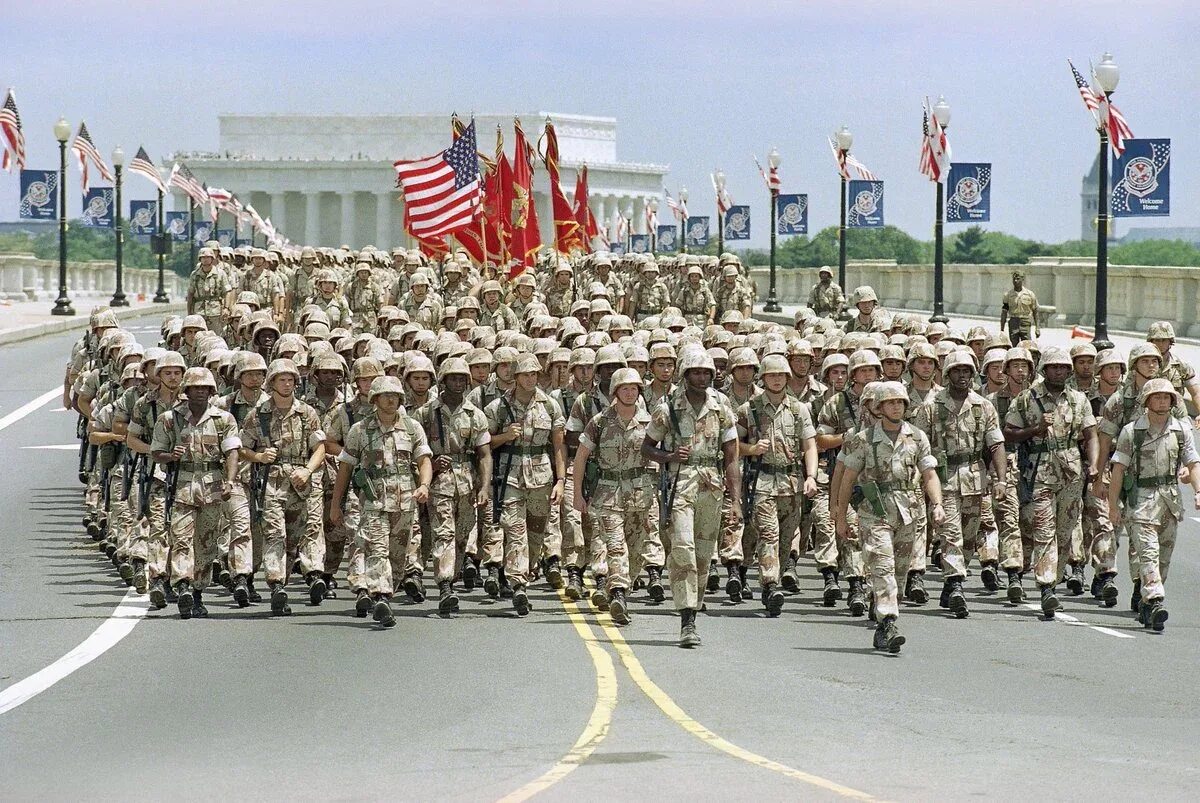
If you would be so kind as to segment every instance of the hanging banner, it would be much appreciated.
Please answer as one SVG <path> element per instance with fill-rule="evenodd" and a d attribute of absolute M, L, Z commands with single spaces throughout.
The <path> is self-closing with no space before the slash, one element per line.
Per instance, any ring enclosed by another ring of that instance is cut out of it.
<path fill-rule="evenodd" d="M 216 238 L 221 247 L 230 247 L 233 241 L 234 233 L 232 229 L 218 229 Z"/>
<path fill-rule="evenodd" d="M 884 181 L 852 180 L 848 184 L 848 195 L 847 226 L 853 228 L 878 228 L 884 226 L 884 210 L 883 203 Z"/>
<path fill-rule="evenodd" d="M 93 187 L 88 190 L 83 197 L 81 218 L 84 226 L 103 228 L 112 228 L 114 224 L 115 209 L 113 188 Z"/>
<path fill-rule="evenodd" d="M 132 200 L 130 204 L 129 226 L 131 234 L 137 237 L 147 237 L 155 232 L 157 227 L 157 200 Z"/>
<path fill-rule="evenodd" d="M 631 253 L 647 253 L 650 249 L 649 234 L 633 234 L 630 238 Z"/>
<path fill-rule="evenodd" d="M 672 225 L 659 225 L 657 228 L 656 251 L 660 253 L 674 253 L 677 249 L 677 236 L 678 230 L 676 226 Z"/>
<path fill-rule="evenodd" d="M 710 218 L 707 216 L 691 216 L 687 218 L 685 230 L 686 234 L 686 245 L 689 247 L 703 247 L 708 244 L 709 234 L 709 222 Z"/>
<path fill-rule="evenodd" d="M 729 207 L 724 216 L 724 229 L 723 236 L 725 241 L 736 240 L 750 240 L 750 207 L 746 205 L 734 205 Z"/>
<path fill-rule="evenodd" d="M 992 167 L 991 163 L 952 163 L 948 178 L 945 217 L 946 222 L 985 222 L 990 220 L 990 179 Z"/>
<path fill-rule="evenodd" d="M 1170 192 L 1169 188 L 1171 141 L 1166 138 L 1151 139 L 1126 139 L 1124 154 L 1113 159 L 1111 202 L 1112 216 L 1120 217 L 1169 216 Z"/>
<path fill-rule="evenodd" d="M 808 194 L 779 194 L 776 199 L 777 203 L 776 215 L 778 235 L 802 235 L 808 233 Z"/>
<path fill-rule="evenodd" d="M 169 211 L 165 213 L 164 224 L 167 232 L 171 237 L 172 241 L 177 242 L 188 242 L 188 223 L 189 213 L 185 211 Z"/>
<path fill-rule="evenodd" d="M 195 223 L 194 238 L 196 243 L 201 246 L 211 239 L 212 226 L 211 222 L 207 220 L 197 219 Z"/>
<path fill-rule="evenodd" d="M 24 219 L 56 219 L 58 215 L 57 203 L 58 197 L 59 175 L 57 171 L 32 170 L 22 169 L 20 173 L 20 187 L 19 218 Z"/>

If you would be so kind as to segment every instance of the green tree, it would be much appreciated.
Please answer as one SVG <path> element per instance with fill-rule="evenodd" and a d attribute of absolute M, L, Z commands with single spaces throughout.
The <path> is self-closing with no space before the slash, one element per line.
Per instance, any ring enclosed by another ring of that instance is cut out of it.
<path fill-rule="evenodd" d="M 948 253 L 948 261 L 952 263 L 967 264 L 975 264 L 988 263 L 993 260 L 992 252 L 985 240 L 985 234 L 982 228 L 977 226 L 971 226 L 953 236 Z"/>
<path fill-rule="evenodd" d="M 1109 253 L 1109 261 L 1114 264 L 1129 265 L 1194 266 L 1200 266 L 1200 250 L 1187 241 L 1147 240 L 1111 247 Z"/>

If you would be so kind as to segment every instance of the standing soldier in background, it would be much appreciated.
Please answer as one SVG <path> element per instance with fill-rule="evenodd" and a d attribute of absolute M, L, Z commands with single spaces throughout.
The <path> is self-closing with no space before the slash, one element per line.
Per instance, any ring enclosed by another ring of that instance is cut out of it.
<path fill-rule="evenodd" d="M 713 323 L 716 305 L 712 292 L 707 283 L 703 281 L 703 269 L 696 263 L 688 267 L 685 282 L 676 293 L 673 306 L 677 306 L 690 324 L 702 327 Z"/>
<path fill-rule="evenodd" d="M 216 267 L 212 251 L 208 248 L 201 248 L 199 254 L 200 267 L 192 273 L 187 293 L 187 310 L 189 315 L 198 314 L 203 316 L 209 330 L 219 334 L 223 334 L 228 308 L 231 304 L 233 287 L 224 271 Z"/>
<path fill-rule="evenodd" d="M 373 331 L 379 311 L 383 304 L 382 294 L 378 286 L 372 278 L 372 263 L 369 257 L 363 256 L 358 259 L 355 266 L 355 276 L 345 294 L 354 325 L 367 332 Z"/>
<path fill-rule="evenodd" d="M 1039 308 L 1037 298 L 1033 291 L 1024 286 L 1024 272 L 1015 270 L 1012 275 L 1013 289 L 1005 293 L 1002 302 L 1002 308 L 999 325 L 1002 331 L 1008 326 L 1011 343 L 1014 347 L 1025 340 L 1034 339 L 1040 335 L 1037 317 Z"/>
<path fill-rule="evenodd" d="M 808 305 L 815 313 L 818 318 L 836 318 L 845 307 L 845 298 L 842 288 L 832 281 L 833 273 L 829 266 L 821 266 L 819 270 L 819 282 L 813 285 L 808 300 Z"/>

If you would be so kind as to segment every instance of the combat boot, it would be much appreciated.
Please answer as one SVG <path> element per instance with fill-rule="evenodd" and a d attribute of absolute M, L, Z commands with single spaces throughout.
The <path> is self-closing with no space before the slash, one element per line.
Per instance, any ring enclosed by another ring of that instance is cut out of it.
<path fill-rule="evenodd" d="M 373 619 L 385 628 L 395 626 L 395 618 L 389 603 L 388 599 L 381 594 L 376 594 L 373 600 Z"/>
<path fill-rule="evenodd" d="M 118 575 L 128 588 L 133 585 L 134 575 L 134 570 L 132 565 L 129 561 L 122 560 L 118 566 Z"/>
<path fill-rule="evenodd" d="M 873 590 L 868 593 L 868 610 L 867 617 L 872 622 L 878 623 L 877 609 L 876 602 L 876 597 Z"/>
<path fill-rule="evenodd" d="M 942 556 L 943 554 L 940 542 L 938 542 L 933 545 L 929 562 L 929 564 L 935 567 L 940 572 L 944 571 Z"/>
<path fill-rule="evenodd" d="M 323 598 L 326 599 L 335 599 L 337 596 L 335 591 L 336 583 L 331 573 L 322 573 L 321 577 L 325 584 L 326 588 Z"/>
<path fill-rule="evenodd" d="M 1066 585 L 1069 592 L 1072 596 L 1079 596 L 1083 594 L 1084 582 L 1084 569 L 1082 565 L 1077 564 L 1070 566 L 1070 573 L 1066 580 Z"/>
<path fill-rule="evenodd" d="M 178 602 L 178 596 L 174 587 L 163 578 L 166 603 L 170 604 L 174 604 Z"/>
<path fill-rule="evenodd" d="M 857 617 L 863 616 L 866 611 L 866 601 L 862 578 L 855 577 L 849 579 L 848 608 L 852 616 Z"/>
<path fill-rule="evenodd" d="M 908 572 L 905 596 L 908 600 L 920 605 L 927 603 L 928 599 L 928 593 L 925 588 L 924 583 L 924 573 L 919 571 Z"/>
<path fill-rule="evenodd" d="M 779 616 L 783 608 L 786 597 L 781 589 L 776 584 L 772 583 L 763 587 L 762 592 L 762 600 L 767 611 L 768 617 L 773 618 Z"/>
<path fill-rule="evenodd" d="M 617 588 L 612 591 L 608 609 L 611 618 L 613 622 L 619 625 L 626 625 L 631 621 L 627 609 L 626 593 L 624 589 Z"/>
<path fill-rule="evenodd" d="M 738 563 L 732 562 L 727 565 L 727 578 L 725 590 L 731 602 L 737 603 L 741 601 L 742 580 L 738 568 Z"/>
<path fill-rule="evenodd" d="M 192 615 L 193 618 L 207 618 L 209 615 L 209 611 L 203 603 L 202 590 L 196 590 L 193 592 Z"/>
<path fill-rule="evenodd" d="M 514 608 L 519 616 L 523 617 L 528 615 L 530 611 L 530 606 L 528 596 L 524 585 L 517 585 L 513 587 L 512 597 Z"/>
<path fill-rule="evenodd" d="M 661 569 L 656 566 L 650 566 L 647 568 L 648 580 L 647 590 L 650 598 L 653 602 L 660 603 L 664 601 L 665 597 L 665 592 L 661 576 Z"/>
<path fill-rule="evenodd" d="M 785 563 L 781 577 L 781 585 L 784 591 L 791 593 L 795 593 L 799 591 L 799 582 L 796 570 L 796 558 L 790 553 Z"/>
<path fill-rule="evenodd" d="M 1162 632 L 1165 628 L 1165 623 L 1168 618 L 1168 612 L 1163 605 L 1163 598 L 1153 598 L 1143 605 L 1144 615 L 1144 625 L 1156 632 Z"/>
<path fill-rule="evenodd" d="M 102 537 L 102 532 L 98 522 L 94 519 L 85 519 L 84 522 L 87 534 L 95 541 L 100 541 Z"/>
<path fill-rule="evenodd" d="M 283 584 L 278 582 L 270 583 L 271 609 L 273 615 L 280 616 L 286 616 L 291 614 L 291 610 L 288 604 L 288 596 Z"/>
<path fill-rule="evenodd" d="M 842 598 L 842 592 L 838 585 L 838 574 L 836 570 L 831 568 L 825 568 L 820 570 L 824 579 L 823 598 L 823 605 L 826 607 L 834 607 L 837 601 Z"/>
<path fill-rule="evenodd" d="M 513 588 L 508 579 L 504 567 L 499 567 L 499 597 L 505 599 L 511 599 L 514 593 Z"/>
<path fill-rule="evenodd" d="M 710 562 L 706 588 L 707 592 L 714 593 L 720 589 L 720 579 L 716 560 Z"/>
<path fill-rule="evenodd" d="M 560 558 L 556 556 L 552 556 L 545 561 L 545 573 L 547 582 L 553 590 L 560 589 L 564 587 Z"/>
<path fill-rule="evenodd" d="M 873 644 L 875 649 L 884 650 L 893 654 L 898 654 L 906 640 L 896 625 L 896 617 L 890 615 L 884 617 L 878 624 L 874 635 Z"/>
<path fill-rule="evenodd" d="M 753 592 L 750 588 L 747 579 L 748 567 L 744 564 L 740 564 L 738 569 L 742 587 L 741 599 L 745 601 L 753 600 L 754 596 Z"/>
<path fill-rule="evenodd" d="M 1130 600 L 1130 611 L 1137 613 L 1140 611 L 1141 597 L 1140 591 L 1141 587 L 1140 579 L 1135 579 L 1133 583 L 1133 589 Z"/>
<path fill-rule="evenodd" d="M 1119 593 L 1115 583 L 1115 573 L 1106 573 L 1100 576 L 1101 583 L 1099 591 L 1099 596 L 1102 600 L 1105 607 L 1114 607 L 1117 605 Z"/>
<path fill-rule="evenodd" d="M 961 578 L 956 577 L 947 582 L 948 594 L 948 606 L 955 618 L 962 619 L 967 618 L 969 614 L 967 603 L 963 591 Z"/>
<path fill-rule="evenodd" d="M 355 604 L 355 616 L 359 618 L 365 618 L 367 614 L 372 608 L 372 601 L 366 589 L 358 589 Z"/>
<path fill-rule="evenodd" d="M 248 607 L 250 603 L 249 598 L 249 593 L 245 576 L 238 574 L 234 580 L 233 599 L 239 608 Z"/>
<path fill-rule="evenodd" d="M 230 571 L 223 561 L 219 560 L 213 562 L 214 571 L 212 576 L 216 579 L 219 584 L 228 588 L 232 588 L 232 579 Z"/>
<path fill-rule="evenodd" d="M 1101 592 L 1103 584 L 1103 576 L 1098 572 L 1094 574 L 1093 579 L 1090 585 L 1090 593 L 1093 599 L 1098 600 L 1102 600 L 1103 598 Z"/>
<path fill-rule="evenodd" d="M 499 589 L 498 568 L 496 564 L 489 564 L 486 566 L 487 576 L 483 584 L 484 591 L 490 597 L 494 599 L 499 598 Z"/>
<path fill-rule="evenodd" d="M 1015 604 L 1019 604 L 1025 600 L 1025 594 L 1021 584 L 1021 574 L 1017 570 L 1009 569 L 1007 572 L 1008 583 L 1007 590 L 1007 597 L 1010 603 Z"/>
<path fill-rule="evenodd" d="M 414 602 L 419 603 L 423 602 L 425 598 L 423 584 L 420 575 L 414 573 L 410 573 L 404 578 L 403 587 L 408 598 Z"/>
<path fill-rule="evenodd" d="M 943 587 L 939 599 L 939 607 L 943 609 L 949 609 L 950 584 L 950 580 L 946 578 L 943 582 Z"/>
<path fill-rule="evenodd" d="M 150 585 L 149 592 L 150 602 L 154 609 L 160 610 L 166 607 L 167 603 L 164 586 L 164 581 L 160 578 L 155 578 Z"/>
<path fill-rule="evenodd" d="M 307 579 L 310 603 L 315 606 L 319 606 L 324 599 L 327 588 L 326 583 L 319 572 L 309 572 Z"/>
<path fill-rule="evenodd" d="M 186 581 L 182 581 L 176 585 L 177 601 L 177 605 L 181 619 L 186 619 L 191 618 L 193 610 L 194 599 L 190 584 Z"/>
<path fill-rule="evenodd" d="M 696 609 L 685 608 L 680 611 L 681 621 L 681 626 L 679 646 L 683 648 L 693 648 L 701 645 L 701 640 L 697 632 L 695 621 L 696 621 Z"/>
<path fill-rule="evenodd" d="M 568 599 L 575 601 L 581 600 L 584 595 L 582 581 L 582 570 L 576 567 L 568 567 L 568 575 L 565 593 Z"/>
<path fill-rule="evenodd" d="M 132 566 L 134 572 L 133 583 L 135 590 L 138 594 L 143 594 L 147 593 L 147 584 L 146 561 L 139 559 L 133 559 Z"/>
<path fill-rule="evenodd" d="M 479 564 L 478 560 L 469 556 L 464 561 L 462 572 L 462 578 L 464 590 L 469 591 L 473 591 L 479 579 Z"/>
<path fill-rule="evenodd" d="M 439 595 L 438 607 L 439 613 L 447 614 L 459 611 L 459 598 L 453 589 L 451 581 L 445 580 L 438 583 Z"/>
<path fill-rule="evenodd" d="M 989 561 L 981 567 L 981 572 L 980 579 L 986 590 L 993 592 L 997 591 L 999 587 L 997 567 L 994 562 Z"/>
<path fill-rule="evenodd" d="M 1041 601 L 1041 606 L 1044 616 L 1048 619 L 1053 619 L 1056 612 L 1059 608 L 1058 600 L 1055 594 L 1054 586 L 1048 585 L 1040 585 Z"/>
<path fill-rule="evenodd" d="M 261 603 L 263 600 L 261 594 L 256 589 L 254 584 L 255 578 L 254 574 L 252 572 L 247 579 L 248 596 L 250 603 Z"/>
<path fill-rule="evenodd" d="M 591 604 L 599 611 L 608 611 L 609 600 L 605 590 L 606 586 L 606 577 L 603 575 L 595 575 L 595 585 L 590 598 Z"/>

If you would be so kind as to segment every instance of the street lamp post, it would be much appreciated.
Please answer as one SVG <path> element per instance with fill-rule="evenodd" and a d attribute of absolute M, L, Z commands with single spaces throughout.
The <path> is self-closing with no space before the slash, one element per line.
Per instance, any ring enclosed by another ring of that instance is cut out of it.
<path fill-rule="evenodd" d="M 70 127 L 65 118 L 60 117 L 53 129 L 60 148 L 59 193 L 59 294 L 50 314 L 61 316 L 74 316 L 75 311 L 67 294 L 67 247 L 66 238 L 67 230 L 66 207 L 66 151 L 67 141 L 70 135 Z"/>
<path fill-rule="evenodd" d="M 838 233 L 839 247 L 839 261 L 838 280 L 839 286 L 844 293 L 846 289 L 846 261 L 847 257 L 846 244 L 847 218 L 847 202 L 848 182 L 844 166 L 841 171 L 840 184 L 840 220 Z M 853 142 L 853 135 L 844 124 L 835 135 L 837 146 L 842 157 L 840 161 L 844 163 L 845 158 L 849 152 Z"/>
<path fill-rule="evenodd" d="M 941 175 L 936 183 L 936 202 L 934 236 L 934 289 L 933 314 L 930 318 L 931 323 L 948 323 L 949 320 L 944 311 L 944 251 L 943 238 L 944 216 L 944 188 L 947 177 Z M 939 96 L 938 102 L 933 106 L 932 113 L 939 125 L 945 130 L 948 126 L 950 115 L 950 107 L 943 97 Z"/>
<path fill-rule="evenodd" d="M 681 186 L 679 197 L 680 197 L 681 208 L 680 221 L 679 252 L 683 254 L 687 254 L 686 231 L 687 217 L 685 212 L 688 195 L 686 187 Z"/>
<path fill-rule="evenodd" d="M 160 188 L 157 194 L 157 224 L 155 237 L 158 266 L 158 282 L 157 291 L 153 303 L 169 303 L 170 299 L 165 290 L 164 283 L 165 251 L 166 242 L 164 230 L 164 194 Z"/>
<path fill-rule="evenodd" d="M 657 248 L 657 233 L 656 228 L 658 204 L 657 198 L 653 197 L 646 200 L 651 214 L 649 220 L 648 228 L 649 240 L 649 252 L 654 253 Z"/>
<path fill-rule="evenodd" d="M 1109 206 L 1109 139 L 1107 126 L 1102 123 L 1099 127 L 1099 173 L 1097 229 L 1097 255 L 1094 345 L 1098 351 L 1114 348 L 1107 331 L 1107 252 L 1110 211 Z M 1119 70 L 1110 53 L 1105 53 L 1094 71 L 1098 87 L 1107 99 L 1114 93 L 1119 81 Z"/>
<path fill-rule="evenodd" d="M 717 194 L 717 224 L 718 246 L 718 254 L 724 253 L 724 214 L 722 211 L 726 177 L 723 171 L 719 169 L 715 173 L 714 178 Z"/>
<path fill-rule="evenodd" d="M 634 209 L 632 203 L 628 203 L 625 212 L 625 216 L 627 224 L 627 228 L 625 246 L 625 253 L 628 254 L 632 252 L 632 225 Z"/>
<path fill-rule="evenodd" d="M 769 289 L 768 298 L 763 308 L 765 312 L 777 313 L 782 311 L 777 296 L 776 269 L 777 211 L 778 188 L 772 181 L 769 185 L 770 201 L 770 258 Z M 780 155 L 776 149 L 772 148 L 768 155 L 768 163 L 771 171 L 773 177 L 781 163 Z"/>
<path fill-rule="evenodd" d="M 123 288 L 123 231 L 122 206 L 122 173 L 124 158 L 124 153 L 121 147 L 117 146 L 112 153 L 112 161 L 114 168 L 114 196 L 115 210 L 114 215 L 116 284 L 114 294 L 110 302 L 110 306 L 117 307 L 130 306 Z"/>

